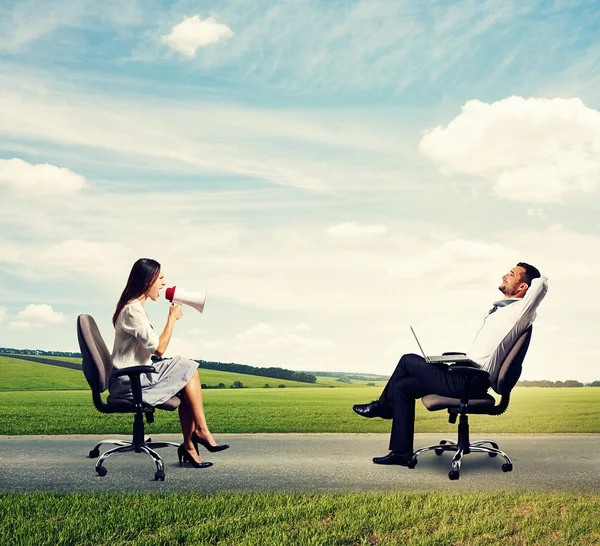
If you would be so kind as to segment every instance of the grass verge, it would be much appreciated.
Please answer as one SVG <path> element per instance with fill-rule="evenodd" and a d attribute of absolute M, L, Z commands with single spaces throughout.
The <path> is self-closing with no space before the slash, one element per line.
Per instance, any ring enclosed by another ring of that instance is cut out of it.
<path fill-rule="evenodd" d="M 376 387 L 357 387 L 342 389 L 243 389 L 209 390 L 204 392 L 205 412 L 213 433 L 349 432 L 354 433 L 376 432 L 389 433 L 391 420 L 365 419 L 356 415 L 351 409 L 353 404 L 367 402 L 377 397 L 381 390 Z M 16 435 L 27 434 L 131 434 L 132 418 L 130 414 L 103 415 L 97 412 L 91 403 L 91 391 L 56 391 L 52 392 L 0 392 L 0 434 Z M 501 416 L 474 416 L 470 419 L 471 433 L 600 433 L 600 389 L 569 389 L 515 388 L 508 412 Z M 446 411 L 429 412 L 417 401 L 416 432 L 440 432 L 455 435 L 457 426 L 448 424 Z M 177 413 L 158 410 L 154 424 L 146 426 L 147 433 L 176 433 L 180 431 Z"/>
<path fill-rule="evenodd" d="M 597 494 L 537 493 L 461 494 L 405 492 L 401 493 L 323 494 L 288 493 L 199 495 L 194 493 L 178 494 L 99 494 L 83 493 L 61 494 L 36 493 L 0 495 L 0 544 L 7 545 L 143 545 L 201 544 L 237 545 L 373 545 L 469 546 L 494 544 L 513 545 L 591 545 L 600 543 L 600 501 Z"/>

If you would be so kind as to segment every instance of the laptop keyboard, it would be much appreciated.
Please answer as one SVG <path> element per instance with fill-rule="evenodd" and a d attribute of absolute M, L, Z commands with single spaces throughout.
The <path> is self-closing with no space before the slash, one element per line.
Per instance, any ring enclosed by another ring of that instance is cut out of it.
<path fill-rule="evenodd" d="M 470 360 L 464 355 L 443 355 L 439 356 L 428 356 L 427 359 L 430 362 L 449 362 L 466 361 Z"/>

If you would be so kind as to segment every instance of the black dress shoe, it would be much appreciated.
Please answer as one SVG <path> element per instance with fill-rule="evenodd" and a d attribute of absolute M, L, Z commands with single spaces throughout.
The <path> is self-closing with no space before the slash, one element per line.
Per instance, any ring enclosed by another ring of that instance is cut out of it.
<path fill-rule="evenodd" d="M 225 444 L 223 445 L 219 445 L 211 446 L 206 439 L 202 438 L 197 435 L 195 431 L 192 434 L 192 441 L 196 449 L 197 453 L 199 452 L 198 445 L 199 444 L 201 445 L 210 452 L 217 452 L 225 450 L 229 448 L 229 445 Z"/>
<path fill-rule="evenodd" d="M 378 417 L 389 419 L 393 418 L 392 417 L 391 413 L 384 410 L 381 403 L 377 400 L 367 404 L 357 404 L 353 406 L 353 411 L 362 416 L 367 418 Z"/>
<path fill-rule="evenodd" d="M 407 466 L 412 458 L 413 454 L 411 453 L 399 453 L 392 450 L 389 454 L 383 457 L 374 457 L 372 461 L 376 464 L 389 465 L 396 465 Z"/>
<path fill-rule="evenodd" d="M 181 467 L 183 462 L 189 463 L 195 468 L 208 468 L 214 464 L 211 462 L 199 462 L 194 460 L 186 449 L 183 443 L 178 448 L 177 453 L 178 451 L 179 466 Z"/>

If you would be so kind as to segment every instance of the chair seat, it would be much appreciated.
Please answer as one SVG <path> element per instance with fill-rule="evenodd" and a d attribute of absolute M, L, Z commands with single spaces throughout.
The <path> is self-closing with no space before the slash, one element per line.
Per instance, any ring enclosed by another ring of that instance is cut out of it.
<path fill-rule="evenodd" d="M 135 413 L 135 404 L 133 400 L 120 398 L 112 398 L 109 396 L 107 400 L 106 407 L 107 413 Z M 173 411 L 178 408 L 181 402 L 180 397 L 174 396 L 160 405 L 152 406 L 162 410 Z"/>
<path fill-rule="evenodd" d="M 428 410 L 433 411 L 452 408 L 460 409 L 460 399 L 446 397 L 434 394 L 430 394 L 422 397 L 422 402 Z M 470 399 L 465 413 L 487 413 L 487 410 L 495 406 L 496 400 L 490 395 L 486 393 L 486 397 L 481 399 Z"/>

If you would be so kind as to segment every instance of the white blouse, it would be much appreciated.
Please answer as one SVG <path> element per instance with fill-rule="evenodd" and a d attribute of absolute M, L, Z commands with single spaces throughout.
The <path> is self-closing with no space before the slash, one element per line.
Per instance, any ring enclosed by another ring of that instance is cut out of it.
<path fill-rule="evenodd" d="M 153 329 L 143 306 L 139 300 L 134 300 L 126 305 L 119 314 L 115 325 L 115 337 L 112 356 L 114 367 L 118 369 L 135 366 L 151 364 L 151 357 L 159 346 L 159 336 Z"/>

